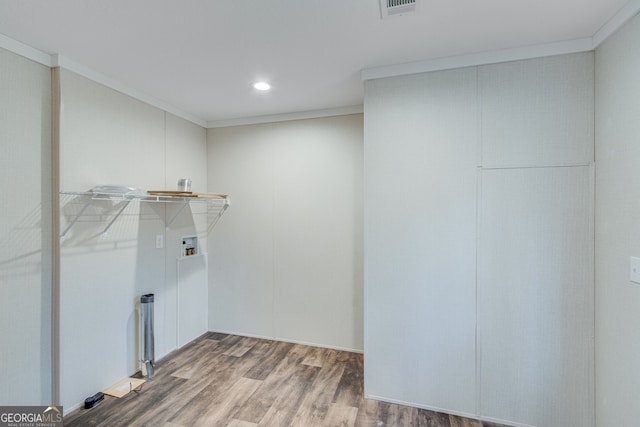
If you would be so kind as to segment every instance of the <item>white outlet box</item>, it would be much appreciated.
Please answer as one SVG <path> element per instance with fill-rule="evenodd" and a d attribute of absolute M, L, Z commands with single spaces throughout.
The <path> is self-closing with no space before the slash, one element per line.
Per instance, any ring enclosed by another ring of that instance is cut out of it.
<path fill-rule="evenodd" d="M 198 240 L 198 236 L 182 236 L 182 252 L 181 256 L 184 257 L 191 256 L 200 254 L 199 253 Z"/>
<path fill-rule="evenodd" d="M 635 283 L 640 284 L 640 258 L 634 257 L 630 257 L 630 281 Z"/>
<path fill-rule="evenodd" d="M 156 236 L 156 249 L 162 249 L 164 245 L 164 236 L 160 234 L 159 234 L 157 235 Z"/>

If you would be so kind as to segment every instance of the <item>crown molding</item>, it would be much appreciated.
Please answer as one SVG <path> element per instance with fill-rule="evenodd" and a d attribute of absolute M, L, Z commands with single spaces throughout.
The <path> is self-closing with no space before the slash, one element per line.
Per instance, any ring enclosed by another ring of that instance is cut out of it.
<path fill-rule="evenodd" d="M 590 51 L 595 49 L 604 41 L 640 12 L 640 0 L 630 0 L 597 31 L 590 37 L 544 44 L 490 51 L 464 55 L 445 57 L 428 60 L 361 69 L 361 79 L 365 81 L 373 79 L 398 76 L 473 66 L 564 54 Z"/>
<path fill-rule="evenodd" d="M 438 58 L 434 59 L 362 69 L 361 74 L 362 81 L 374 79 L 436 71 L 482 65 L 548 56 L 588 51 L 594 49 L 591 37 L 565 41 L 514 48 L 505 49 L 462 55 Z"/>
<path fill-rule="evenodd" d="M 587 51 L 593 50 L 640 12 L 640 0 L 629 0 L 621 9 L 590 37 L 544 44 L 439 58 L 428 60 L 361 69 L 361 79 L 365 81 L 373 79 L 398 76 L 503 62 Z M 11 52 L 49 67 L 59 67 L 76 73 L 96 82 L 177 116 L 205 128 L 225 127 L 326 117 L 362 113 L 364 106 L 354 106 L 232 119 L 206 121 L 147 94 L 141 91 L 123 84 L 90 68 L 57 54 L 48 54 L 0 33 L 0 47 Z"/>
<path fill-rule="evenodd" d="M 177 116 L 198 125 L 202 127 L 206 127 L 206 121 L 200 118 L 176 108 L 169 104 L 144 93 L 144 92 L 129 87 L 90 68 L 69 59 L 58 54 L 48 54 L 4 35 L 0 33 L 0 47 L 8 51 L 34 61 L 50 68 L 59 67 L 73 72 L 105 86 Z"/>
<path fill-rule="evenodd" d="M 63 69 L 71 71 L 86 78 L 138 100 L 189 121 L 202 127 L 206 127 L 206 121 L 183 111 L 175 107 L 168 103 L 153 97 L 141 91 L 123 84 L 116 80 L 58 54 L 52 55 L 52 67 L 59 67 Z"/>
<path fill-rule="evenodd" d="M 310 119 L 346 115 L 363 113 L 364 109 L 363 105 L 352 106 L 296 112 L 271 115 L 257 116 L 252 117 L 223 120 L 216 120 L 207 122 L 207 128 L 217 128 L 270 123 L 297 120 Z"/>
<path fill-rule="evenodd" d="M 6 50 L 51 68 L 52 62 L 51 55 L 31 47 L 25 44 L 10 38 L 0 33 L 0 47 Z"/>
<path fill-rule="evenodd" d="M 619 29 L 640 12 L 640 0 L 630 0 L 592 36 L 594 49 L 601 45 L 606 39 L 612 35 Z"/>

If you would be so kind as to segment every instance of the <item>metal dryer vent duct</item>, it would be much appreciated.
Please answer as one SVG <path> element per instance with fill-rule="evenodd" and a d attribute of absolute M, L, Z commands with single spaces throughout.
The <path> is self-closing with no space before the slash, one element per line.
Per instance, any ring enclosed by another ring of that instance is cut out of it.
<path fill-rule="evenodd" d="M 155 367 L 154 334 L 154 294 L 146 294 L 141 296 L 140 300 L 141 314 L 141 323 L 142 329 L 141 333 L 142 341 L 141 343 L 142 347 L 142 365 L 141 367 L 142 373 L 147 379 L 151 379 L 154 373 Z"/>
<path fill-rule="evenodd" d="M 380 0 L 380 4 L 381 18 L 384 19 L 388 17 L 395 16 L 399 16 L 407 14 L 415 13 L 417 9 L 417 0 Z"/>

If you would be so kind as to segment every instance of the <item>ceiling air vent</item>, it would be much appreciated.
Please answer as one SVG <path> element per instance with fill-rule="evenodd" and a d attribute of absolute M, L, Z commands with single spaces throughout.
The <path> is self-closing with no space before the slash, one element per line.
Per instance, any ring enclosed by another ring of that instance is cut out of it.
<path fill-rule="evenodd" d="M 417 0 L 380 0 L 381 19 L 384 19 L 393 16 L 399 16 L 407 14 L 415 13 L 417 5 Z"/>

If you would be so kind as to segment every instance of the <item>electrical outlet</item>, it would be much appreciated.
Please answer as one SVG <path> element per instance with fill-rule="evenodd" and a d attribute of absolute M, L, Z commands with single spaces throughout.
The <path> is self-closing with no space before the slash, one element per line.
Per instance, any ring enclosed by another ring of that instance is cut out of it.
<path fill-rule="evenodd" d="M 630 281 L 635 283 L 640 284 L 640 258 L 634 257 L 630 257 Z"/>
<path fill-rule="evenodd" d="M 157 235 L 156 236 L 156 249 L 162 249 L 164 246 L 164 235 L 159 234 Z"/>

